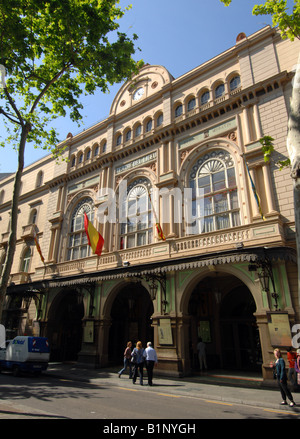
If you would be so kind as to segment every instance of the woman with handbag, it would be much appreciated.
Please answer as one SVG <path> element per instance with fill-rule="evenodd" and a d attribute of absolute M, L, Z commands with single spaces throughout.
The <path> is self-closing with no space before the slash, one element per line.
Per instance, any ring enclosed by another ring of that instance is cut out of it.
<path fill-rule="evenodd" d="M 287 385 L 287 376 L 285 366 L 285 362 L 281 355 L 281 353 L 280 349 L 276 348 L 274 351 L 274 355 L 276 359 L 275 364 L 276 368 L 277 380 L 280 390 L 283 401 L 282 400 L 281 405 L 285 405 L 287 404 L 286 399 L 288 398 L 290 401 L 290 405 L 292 408 L 295 404 L 293 397 Z"/>
<path fill-rule="evenodd" d="M 133 350 L 132 355 L 133 373 L 133 384 L 135 384 L 138 373 L 139 374 L 140 380 L 140 385 L 143 385 L 143 370 L 145 358 L 145 351 L 142 346 L 142 342 L 138 341 L 135 348 Z"/>

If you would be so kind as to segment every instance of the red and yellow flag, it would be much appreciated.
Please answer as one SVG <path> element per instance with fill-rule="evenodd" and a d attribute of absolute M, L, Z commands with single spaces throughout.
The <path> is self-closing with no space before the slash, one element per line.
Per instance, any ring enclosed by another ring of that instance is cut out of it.
<path fill-rule="evenodd" d="M 159 239 L 163 240 L 164 242 L 166 239 L 166 238 L 163 232 L 161 225 L 158 223 L 156 223 L 156 228 L 158 235 Z"/>
<path fill-rule="evenodd" d="M 89 220 L 85 212 L 84 214 L 84 224 L 86 235 L 87 235 L 88 243 L 92 249 L 93 253 L 98 255 L 99 256 L 101 255 L 103 246 L 104 244 L 104 239 L 102 236 L 95 228 Z"/>

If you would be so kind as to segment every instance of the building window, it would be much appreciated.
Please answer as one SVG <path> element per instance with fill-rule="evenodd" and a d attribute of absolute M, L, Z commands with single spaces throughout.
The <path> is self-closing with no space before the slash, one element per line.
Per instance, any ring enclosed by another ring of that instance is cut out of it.
<path fill-rule="evenodd" d="M 201 105 L 205 105 L 209 100 L 210 94 L 209 96 L 209 91 L 204 91 L 206 92 L 203 92 L 200 99 L 200 103 Z"/>
<path fill-rule="evenodd" d="M 152 243 L 153 235 L 153 227 L 151 217 L 151 205 L 148 194 L 148 189 L 149 181 L 146 179 L 138 179 L 128 187 L 127 197 L 122 207 L 122 221 L 120 225 L 120 249 L 125 249 L 145 245 Z"/>
<path fill-rule="evenodd" d="M 76 161 L 76 160 L 75 156 L 72 156 L 71 161 L 71 168 L 75 167 Z"/>
<path fill-rule="evenodd" d="M 176 106 L 175 111 L 175 117 L 177 117 L 181 116 L 183 112 L 183 108 L 182 104 L 180 104 Z"/>
<path fill-rule="evenodd" d="M 161 126 L 163 123 L 163 114 L 160 114 L 157 118 L 157 127 Z"/>
<path fill-rule="evenodd" d="M 31 258 L 31 252 L 30 248 L 27 248 L 24 253 L 23 258 L 21 264 L 21 272 L 28 273 L 29 271 L 30 264 Z"/>
<path fill-rule="evenodd" d="M 95 157 L 99 155 L 99 145 L 97 145 L 94 150 L 94 157 Z"/>
<path fill-rule="evenodd" d="M 102 146 L 102 153 L 106 153 L 107 147 L 107 143 L 105 140 Z"/>
<path fill-rule="evenodd" d="M 78 159 L 78 164 L 82 164 L 83 160 L 83 153 L 80 153 Z"/>
<path fill-rule="evenodd" d="M 130 130 L 128 130 L 125 135 L 125 140 L 127 143 L 130 139 L 131 140 L 132 131 Z"/>
<path fill-rule="evenodd" d="M 152 129 L 152 119 L 149 119 L 146 124 L 146 132 L 150 132 Z"/>
<path fill-rule="evenodd" d="M 204 233 L 234 227 L 240 225 L 240 214 L 237 187 L 235 173 L 234 162 L 231 156 L 227 151 L 219 150 L 210 153 L 199 159 L 194 166 L 190 175 L 190 186 L 193 190 L 193 199 L 192 206 L 193 224 L 189 225 L 193 227 L 193 233 Z M 196 194 L 198 198 L 196 203 Z"/>
<path fill-rule="evenodd" d="M 116 146 L 120 146 L 122 142 L 122 138 L 121 134 L 119 134 L 116 139 Z"/>
<path fill-rule="evenodd" d="M 222 97 L 225 93 L 225 88 L 224 84 L 221 84 L 217 86 L 215 90 L 215 98 L 219 98 Z"/>
<path fill-rule="evenodd" d="M 140 123 L 136 128 L 135 131 L 135 137 L 136 137 L 140 136 L 142 131 L 142 127 Z"/>
<path fill-rule="evenodd" d="M 93 222 L 94 217 L 93 204 L 92 200 L 89 198 L 85 198 L 77 205 L 72 216 L 71 221 L 70 229 L 68 239 L 68 247 L 67 260 L 73 260 L 86 257 L 90 255 L 90 248 L 88 244 L 87 238 L 84 226 L 84 213 L 86 213 L 89 220 Z"/>
<path fill-rule="evenodd" d="M 35 209 L 33 209 L 30 214 L 29 223 L 30 224 L 36 224 L 37 214 L 37 210 Z"/>
<path fill-rule="evenodd" d="M 188 111 L 190 111 L 194 109 L 196 105 L 196 101 L 195 98 L 193 98 L 189 100 L 188 105 Z"/>
<path fill-rule="evenodd" d="M 42 186 L 43 178 L 43 171 L 39 171 L 39 173 L 37 175 L 36 184 L 36 188 L 40 187 Z"/>
<path fill-rule="evenodd" d="M 91 156 L 91 151 L 89 148 L 86 154 L 86 159 L 87 161 L 90 160 Z"/>
<path fill-rule="evenodd" d="M 240 77 L 241 76 L 237 75 L 235 77 L 230 80 L 230 85 L 229 83 L 230 89 L 230 91 L 234 91 L 235 90 L 239 87 L 240 87 L 241 81 L 240 82 Z"/>

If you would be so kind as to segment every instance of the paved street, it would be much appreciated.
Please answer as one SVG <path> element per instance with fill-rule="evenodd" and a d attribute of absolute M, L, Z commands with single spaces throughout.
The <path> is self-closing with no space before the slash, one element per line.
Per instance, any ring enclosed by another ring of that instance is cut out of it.
<path fill-rule="evenodd" d="M 116 374 L 102 371 L 79 370 L 71 366 L 67 367 L 51 366 L 45 374 L 38 378 L 29 376 L 15 377 L 8 373 L 1 373 L 0 378 L 1 387 L 0 400 L 0 419 L 56 419 L 101 420 L 101 427 L 113 428 L 112 424 L 107 424 L 107 420 L 145 420 L 147 426 L 157 420 L 187 423 L 193 420 L 208 419 L 300 419 L 299 407 L 293 408 L 280 406 L 280 395 L 277 390 L 207 384 L 200 380 L 178 380 L 156 377 L 153 387 L 148 387 L 146 378 L 143 386 L 135 385 L 124 375 L 120 380 Z M 295 393 L 295 400 L 300 404 L 300 395 Z M 252 387 L 260 383 L 253 381 Z"/>

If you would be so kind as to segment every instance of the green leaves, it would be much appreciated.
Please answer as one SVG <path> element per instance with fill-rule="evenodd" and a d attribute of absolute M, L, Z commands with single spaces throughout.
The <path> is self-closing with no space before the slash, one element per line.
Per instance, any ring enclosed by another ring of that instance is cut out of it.
<path fill-rule="evenodd" d="M 70 115 L 71 120 L 79 122 L 82 118 L 81 111 L 83 107 L 80 101 L 81 94 L 93 94 L 97 88 L 106 93 L 110 84 L 126 80 L 140 67 L 140 63 L 134 60 L 136 34 L 131 39 L 122 33 L 116 32 L 119 26 L 117 20 L 123 16 L 125 11 L 118 7 L 119 0 L 46 0 L 42 2 L 38 0 L 0 0 L 0 63 L 5 66 L 7 73 L 7 86 L 6 93 L 0 93 L 0 115 L 6 118 L 10 133 L 8 139 L 17 145 L 20 125 L 15 126 L 14 121 L 20 124 L 22 120 L 30 123 L 31 129 L 28 139 L 38 145 L 49 145 L 58 140 L 51 129 L 48 136 L 46 132 L 46 125 L 56 117 Z M 16 104 L 18 111 L 11 104 L 12 99 Z"/>

